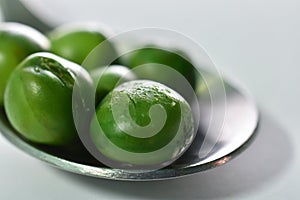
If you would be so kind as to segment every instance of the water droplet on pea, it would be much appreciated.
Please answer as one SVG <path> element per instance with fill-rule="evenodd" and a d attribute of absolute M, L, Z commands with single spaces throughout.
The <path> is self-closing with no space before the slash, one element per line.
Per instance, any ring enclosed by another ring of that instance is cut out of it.
<path fill-rule="evenodd" d="M 35 72 L 39 73 L 40 72 L 40 68 L 37 66 L 35 66 L 34 69 Z"/>

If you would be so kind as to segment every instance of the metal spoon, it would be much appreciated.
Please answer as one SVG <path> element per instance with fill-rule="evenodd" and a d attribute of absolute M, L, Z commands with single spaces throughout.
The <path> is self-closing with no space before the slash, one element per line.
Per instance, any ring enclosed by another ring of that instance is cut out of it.
<path fill-rule="evenodd" d="M 101 178 L 117 180 L 139 181 L 144 180 L 157 180 L 174 178 L 192 174 L 199 172 L 225 164 L 245 149 L 251 142 L 259 121 L 259 116 L 258 111 L 254 102 L 249 94 L 237 84 L 235 84 L 227 78 L 223 82 L 226 95 L 226 116 L 224 119 L 224 128 L 221 129 L 217 139 L 209 136 L 208 137 L 200 130 L 205 130 L 209 129 L 211 112 L 211 101 L 209 101 L 210 92 L 208 88 L 214 87 L 218 83 L 218 75 L 203 70 L 201 73 L 206 74 L 210 81 L 206 81 L 205 87 L 199 83 L 196 94 L 200 103 L 201 118 L 197 135 L 189 149 L 173 164 L 165 168 L 156 171 L 132 173 L 118 169 L 112 169 L 102 164 L 89 154 L 88 151 L 79 144 L 74 146 L 59 148 L 34 144 L 28 141 L 18 134 L 11 126 L 6 117 L 3 109 L 0 109 L 0 132 L 13 144 L 25 152 L 58 168 L 75 173 Z M 51 29 L 51 27 L 34 16 L 20 1 L 12 0 L 5 0 L 0 2 L 4 9 L 4 19 L 11 21 L 17 21 L 31 25 L 44 31 Z M 224 116 L 223 109 L 215 109 L 213 114 L 216 118 Z M 12 15 L 12 9 L 18 8 L 18 15 Z M 217 107 L 224 102 L 216 100 L 214 106 Z M 209 144 L 208 149 L 203 148 L 204 144 Z M 29 16 L 28 18 L 19 16 Z M 209 143 L 211 139 L 212 144 Z"/>
<path fill-rule="evenodd" d="M 46 32 L 51 30 L 52 29 L 51 25 L 48 24 L 44 22 L 34 15 L 30 10 L 28 6 L 27 4 L 26 6 L 26 1 L 14 0 L 1 0 L 0 3 L 2 13 L 5 21 L 9 21 L 22 23 L 34 27 L 43 32 Z"/>
<path fill-rule="evenodd" d="M 251 98 L 246 93 L 225 80 L 227 107 L 227 116 L 224 123 L 228 125 L 226 129 L 232 131 L 230 132 L 223 130 L 222 137 L 214 146 L 211 152 L 203 158 L 199 155 L 204 136 L 199 132 L 188 150 L 174 163 L 168 167 L 156 171 L 136 173 L 131 173 L 127 171 L 116 169 L 112 169 L 103 165 L 96 160 L 84 149 L 78 148 L 74 150 L 70 147 L 61 149 L 33 144 L 24 139 L 12 128 L 7 119 L 3 110 L 0 113 L 0 131 L 9 141 L 27 153 L 58 168 L 75 173 L 101 178 L 117 180 L 130 180 L 134 181 L 141 180 L 155 180 L 173 178 L 196 173 L 202 171 L 222 165 L 229 161 L 244 150 L 250 143 L 257 127 L 259 118 L 257 109 Z M 201 90 L 198 97 L 207 95 L 208 90 Z M 201 128 L 205 128 L 209 124 L 200 123 Z M 209 106 L 205 104 L 201 106 Z"/>

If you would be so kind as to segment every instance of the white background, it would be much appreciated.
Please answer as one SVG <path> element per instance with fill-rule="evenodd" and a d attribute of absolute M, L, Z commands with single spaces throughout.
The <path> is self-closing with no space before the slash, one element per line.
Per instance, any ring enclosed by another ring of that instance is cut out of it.
<path fill-rule="evenodd" d="M 248 149 L 237 158 L 224 166 L 189 177 L 168 181 L 136 183 L 101 180 L 68 173 L 55 169 L 23 153 L 7 142 L 4 137 L 0 136 L 0 199 L 82 199 L 86 200 L 99 199 L 247 199 L 298 199 L 300 176 L 300 127 L 299 122 L 300 104 L 300 63 L 299 59 L 300 31 L 300 2 L 296 0 L 226 0 L 191 1 L 157 0 L 146 1 L 130 0 L 124 1 L 118 0 L 84 1 L 54 0 L 50 1 L 34 0 L 42 6 L 38 14 L 47 14 L 47 19 L 56 24 L 76 20 L 98 20 L 118 30 L 126 30 L 148 26 L 170 28 L 190 36 L 205 47 L 212 58 L 222 71 L 235 77 L 244 83 L 254 95 L 259 105 L 262 115 L 261 126 L 255 141 Z"/>

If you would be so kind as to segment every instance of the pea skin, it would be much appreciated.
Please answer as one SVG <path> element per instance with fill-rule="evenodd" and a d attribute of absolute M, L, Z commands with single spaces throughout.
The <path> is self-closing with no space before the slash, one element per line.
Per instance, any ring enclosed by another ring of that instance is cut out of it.
<path fill-rule="evenodd" d="M 33 142 L 50 145 L 65 145 L 72 144 L 77 138 L 77 134 L 73 119 L 72 104 L 72 97 L 73 87 L 78 76 L 80 76 L 80 84 L 89 85 L 92 89 L 92 81 L 88 73 L 81 66 L 50 53 L 37 53 L 30 56 L 20 63 L 9 79 L 5 93 L 5 111 L 10 122 L 19 133 L 27 139 Z"/>

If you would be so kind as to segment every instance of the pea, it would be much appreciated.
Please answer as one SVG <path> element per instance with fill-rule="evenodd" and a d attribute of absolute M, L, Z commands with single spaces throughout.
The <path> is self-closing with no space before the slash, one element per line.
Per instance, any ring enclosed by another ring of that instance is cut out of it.
<path fill-rule="evenodd" d="M 96 103 L 98 104 L 100 101 L 102 99 L 112 90 L 118 85 L 119 85 L 124 82 L 130 81 L 136 79 L 136 75 L 129 69 L 126 67 L 119 65 L 112 65 L 112 66 L 94 69 L 94 70 L 90 72 L 91 76 L 93 80 L 94 84 L 97 84 L 96 95 Z"/>
<path fill-rule="evenodd" d="M 0 106 L 3 106 L 4 91 L 9 77 L 11 73 L 18 64 L 29 55 L 36 52 L 45 51 L 49 49 L 50 44 L 47 38 L 41 33 L 34 29 L 25 25 L 20 24 L 16 23 L 0 23 Z"/>
<path fill-rule="evenodd" d="M 10 122 L 15 129 L 28 140 L 33 142 L 50 145 L 63 145 L 72 143 L 77 137 L 75 126 L 73 121 L 72 108 L 72 95 L 73 87 L 78 76 L 86 77 L 77 84 L 89 84 L 92 88 L 92 81 L 87 72 L 78 65 L 50 53 L 36 53 L 26 58 L 13 72 L 9 80 L 5 91 L 4 106 L 7 116 Z"/>
<path fill-rule="evenodd" d="M 85 24 L 70 24 L 64 25 L 55 29 L 49 33 L 49 37 L 51 42 L 51 51 L 55 54 L 81 65 L 90 52 L 95 48 L 101 43 L 103 44 L 101 47 L 96 49 L 97 52 L 93 54 L 93 58 L 89 57 L 89 62 L 85 62 L 85 69 L 91 70 L 97 67 L 109 65 L 110 60 L 114 60 L 111 58 L 115 58 L 117 53 L 112 43 L 106 40 L 110 35 L 107 30 L 104 30 L 100 25 L 96 24 L 87 23 Z"/>
<path fill-rule="evenodd" d="M 185 54 L 179 50 L 173 49 L 166 49 L 159 46 L 151 45 L 147 45 L 136 50 L 130 52 L 124 55 L 119 58 L 121 64 L 133 68 L 143 65 L 142 73 L 136 75 L 143 77 L 147 77 L 149 79 L 154 79 L 157 77 L 163 77 L 163 79 L 172 81 L 173 79 L 172 74 L 166 73 L 162 74 L 162 71 L 158 69 L 163 65 L 172 68 L 182 74 L 188 81 L 193 88 L 195 85 L 196 77 L 195 73 L 195 69 L 192 63 L 187 59 Z M 153 68 L 155 64 L 159 64 L 157 68 Z"/>
<path fill-rule="evenodd" d="M 96 114 L 93 119 L 91 125 L 91 137 L 99 151 L 108 158 L 116 162 L 134 165 L 155 165 L 163 163 L 168 164 L 178 158 L 181 154 L 190 144 L 194 135 L 194 128 L 192 115 L 190 106 L 178 93 L 164 85 L 157 82 L 145 80 L 137 80 L 123 83 L 110 92 L 101 102 L 96 109 Z"/>

